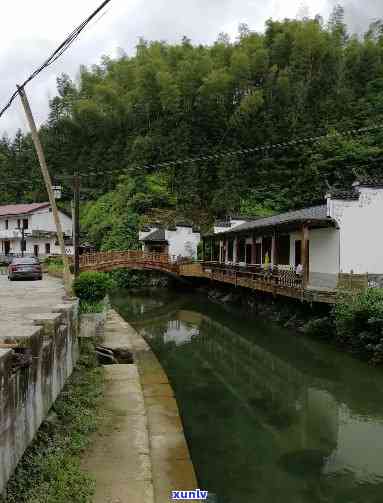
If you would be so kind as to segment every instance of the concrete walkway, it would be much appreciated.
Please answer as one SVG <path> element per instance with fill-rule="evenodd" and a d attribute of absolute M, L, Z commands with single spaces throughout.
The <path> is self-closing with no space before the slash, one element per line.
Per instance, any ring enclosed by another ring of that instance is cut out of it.
<path fill-rule="evenodd" d="M 105 366 L 106 380 L 106 391 L 104 403 L 105 413 L 100 427 L 84 460 L 83 467 L 96 478 L 96 494 L 93 503 L 169 503 L 172 490 L 195 490 L 197 486 L 195 474 L 185 439 L 177 405 L 170 384 L 159 362 L 142 337 L 114 311 L 109 311 L 103 345 L 115 349 L 129 349 L 134 355 L 134 364 Z"/>
<path fill-rule="evenodd" d="M 61 279 L 44 276 L 43 281 L 21 281 L 9 282 L 6 275 L 0 275 L 0 337 L 23 337 L 28 336 L 33 329 L 32 320 L 36 319 L 38 315 L 52 315 L 53 309 L 63 302 L 65 293 Z"/>

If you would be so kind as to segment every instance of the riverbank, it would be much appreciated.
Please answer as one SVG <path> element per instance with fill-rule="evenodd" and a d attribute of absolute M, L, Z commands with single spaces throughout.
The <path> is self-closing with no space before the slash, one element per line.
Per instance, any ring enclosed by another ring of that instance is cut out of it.
<path fill-rule="evenodd" d="M 98 430 L 92 439 L 91 444 L 84 457 L 83 469 L 95 479 L 95 495 L 92 503 L 116 502 L 121 503 L 161 503 L 170 499 L 171 491 L 178 488 L 194 490 L 198 487 L 193 466 L 185 439 L 176 401 L 167 377 L 155 355 L 142 337 L 112 309 L 108 314 L 102 343 L 104 347 L 118 353 L 132 353 L 134 363 L 105 366 L 106 386 L 103 404 L 104 414 Z"/>
<path fill-rule="evenodd" d="M 332 306 L 324 304 L 301 302 L 295 300 L 252 291 L 242 288 L 224 287 L 220 286 L 215 288 L 205 287 L 198 289 L 212 301 L 224 306 L 230 311 L 231 306 L 242 309 L 247 313 L 272 322 L 296 332 L 304 334 L 335 346 L 338 350 L 346 352 L 373 365 L 383 365 L 383 290 L 378 288 L 361 291 L 339 293 L 336 304 Z"/>

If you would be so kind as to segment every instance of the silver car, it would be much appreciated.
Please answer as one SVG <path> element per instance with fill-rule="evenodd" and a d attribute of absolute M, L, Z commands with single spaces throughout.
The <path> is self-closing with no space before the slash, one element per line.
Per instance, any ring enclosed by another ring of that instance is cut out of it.
<path fill-rule="evenodd" d="M 33 257 L 26 257 L 22 258 L 14 258 L 8 268 L 8 279 L 11 281 L 18 279 L 29 279 L 42 280 L 43 275 L 42 272 L 42 268 L 40 262 L 37 258 Z"/>

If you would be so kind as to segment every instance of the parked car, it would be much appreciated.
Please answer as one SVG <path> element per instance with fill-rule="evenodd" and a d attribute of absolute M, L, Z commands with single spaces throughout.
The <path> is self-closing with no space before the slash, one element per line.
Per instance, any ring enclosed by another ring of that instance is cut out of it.
<path fill-rule="evenodd" d="M 43 274 L 41 265 L 39 259 L 34 257 L 26 257 L 22 258 L 14 258 L 8 268 L 8 279 L 11 281 L 18 279 L 31 279 L 42 280 Z"/>

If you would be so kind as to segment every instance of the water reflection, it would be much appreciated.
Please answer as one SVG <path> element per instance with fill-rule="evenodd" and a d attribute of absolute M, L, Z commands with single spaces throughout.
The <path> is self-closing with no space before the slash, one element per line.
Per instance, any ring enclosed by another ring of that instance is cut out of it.
<path fill-rule="evenodd" d="M 174 387 L 201 487 L 215 493 L 218 503 L 320 502 L 343 503 L 375 503 L 383 501 L 383 419 L 381 390 L 383 382 L 381 373 L 327 347 L 264 324 L 258 320 L 226 313 L 219 307 L 200 302 L 197 297 L 186 296 L 181 300 L 170 297 L 148 304 L 148 296 L 134 297 L 119 294 L 115 299 L 118 309 L 129 319 L 151 344 L 163 364 Z M 142 316 L 136 307 L 140 302 L 145 304 Z"/>

